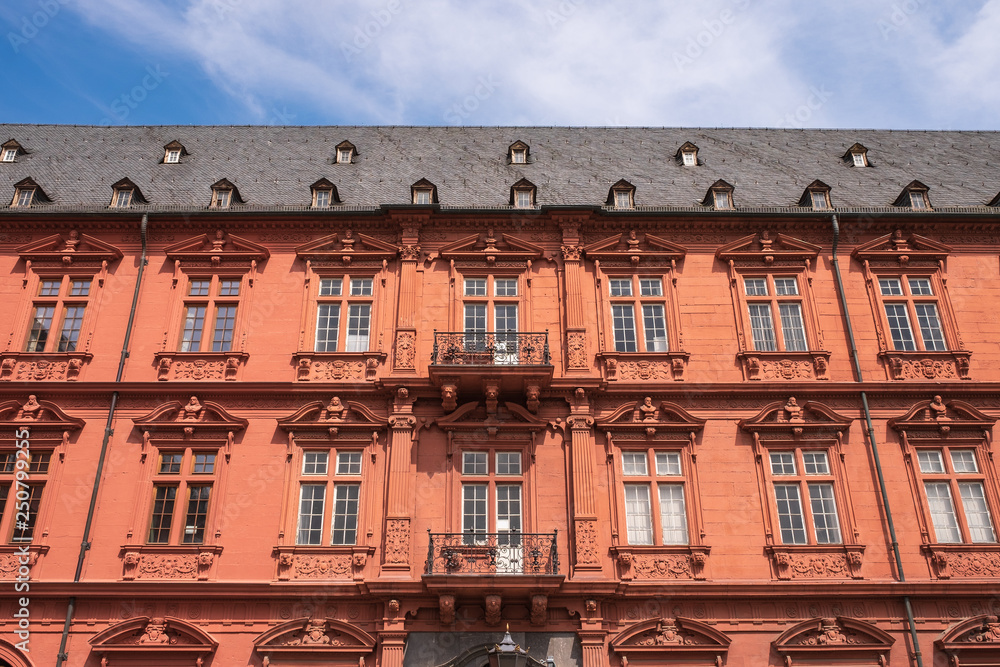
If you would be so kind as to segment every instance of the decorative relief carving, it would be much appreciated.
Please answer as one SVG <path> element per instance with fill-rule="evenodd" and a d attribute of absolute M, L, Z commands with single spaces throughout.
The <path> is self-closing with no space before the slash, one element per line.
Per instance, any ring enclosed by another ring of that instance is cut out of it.
<path fill-rule="evenodd" d="M 161 381 L 182 380 L 216 380 L 233 381 L 237 380 L 241 368 L 245 363 L 248 355 L 244 353 L 180 353 L 160 352 L 155 355 L 157 371 L 157 379 Z"/>
<path fill-rule="evenodd" d="M 536 594 L 531 597 L 530 619 L 532 624 L 540 626 L 547 622 L 547 605 L 548 599 L 546 595 L 540 594 Z"/>
<path fill-rule="evenodd" d="M 452 625 L 455 621 L 455 596 L 448 594 L 439 595 L 439 618 L 441 623 L 445 625 Z"/>
<path fill-rule="evenodd" d="M 577 331 L 569 331 L 566 340 L 568 365 L 571 370 L 588 370 L 586 354 L 587 345 L 585 332 Z"/>
<path fill-rule="evenodd" d="M 746 379 L 751 380 L 780 381 L 807 380 L 828 380 L 827 372 L 830 352 L 808 352 L 804 353 L 782 352 L 769 353 L 753 352 L 747 352 L 737 355 L 742 362 Z"/>
<path fill-rule="evenodd" d="M 0 579 L 15 579 L 17 575 L 19 568 L 25 566 L 31 568 L 35 566 L 38 560 L 39 552 L 40 548 L 34 547 L 29 547 L 30 550 L 27 555 L 27 563 L 22 559 L 26 556 L 22 553 L 17 552 L 0 554 Z M 47 546 L 42 548 L 47 550 Z"/>
<path fill-rule="evenodd" d="M 620 576 L 623 581 L 661 579 L 705 579 L 704 571 L 709 551 L 709 547 L 658 547 L 651 549 L 617 547 L 616 555 Z"/>
<path fill-rule="evenodd" d="M 928 558 L 934 572 L 939 579 L 948 579 L 954 577 L 981 578 L 991 578 L 1000 577 L 1000 552 L 986 548 L 974 551 L 961 548 L 932 545 L 924 548 L 925 554 Z"/>
<path fill-rule="evenodd" d="M 645 354 L 641 353 L 628 353 L 604 352 L 597 355 L 603 363 L 604 378 L 609 381 L 683 381 L 689 354 L 682 352 L 656 353 Z"/>
<path fill-rule="evenodd" d="M 300 382 L 317 381 L 358 381 L 375 379 L 380 363 L 385 357 L 385 353 L 373 352 L 364 353 L 301 353 L 294 355 L 296 370 L 296 380 Z"/>
<path fill-rule="evenodd" d="M 576 551 L 576 560 L 578 564 L 596 564 L 599 562 L 597 552 L 597 537 L 596 522 L 592 520 L 587 519 L 585 520 L 576 520 L 575 525 Z"/>
<path fill-rule="evenodd" d="M 394 370 L 415 370 L 415 356 L 416 334 L 412 331 L 397 331 L 395 346 Z"/>
<path fill-rule="evenodd" d="M 492 594 L 485 596 L 484 600 L 485 604 L 485 621 L 487 625 L 494 626 L 500 625 L 502 618 L 501 610 L 502 600 L 501 595 Z"/>
<path fill-rule="evenodd" d="M 827 578 L 849 578 L 860 579 L 863 562 L 863 547 L 853 546 L 842 548 L 839 552 L 819 551 L 823 548 L 805 548 L 775 547 L 768 547 L 778 579 Z"/>
<path fill-rule="evenodd" d="M 350 579 L 352 575 L 353 559 L 351 554 L 319 555 L 282 553 L 278 560 L 278 580 L 313 579 Z"/>
<path fill-rule="evenodd" d="M 883 352 L 879 356 L 883 359 L 889 379 L 896 380 L 904 380 L 969 379 L 969 358 L 971 354 L 967 352 L 956 352 L 934 353 L 925 352 L 911 353 Z"/>
<path fill-rule="evenodd" d="M 45 355 L 18 353 L 4 353 L 0 358 L 0 381 L 77 381 L 82 370 L 91 358 L 91 354 L 75 353 Z"/>
<path fill-rule="evenodd" d="M 388 519 L 386 528 L 385 541 L 385 564 L 408 564 L 410 553 L 410 527 L 408 519 Z"/>

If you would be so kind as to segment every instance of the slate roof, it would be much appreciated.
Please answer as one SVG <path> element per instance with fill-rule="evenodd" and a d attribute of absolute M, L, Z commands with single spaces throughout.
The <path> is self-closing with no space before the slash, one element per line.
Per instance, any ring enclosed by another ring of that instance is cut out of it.
<path fill-rule="evenodd" d="M 325 177 L 336 185 L 345 209 L 410 203 L 410 186 L 423 178 L 435 183 L 442 208 L 508 208 L 511 185 L 524 177 L 537 186 L 538 205 L 602 206 L 612 185 L 623 178 L 636 186 L 636 207 L 698 209 L 712 183 L 722 179 L 735 186 L 734 201 L 737 208 L 796 207 L 807 185 L 818 179 L 830 186 L 833 205 L 838 208 L 890 207 L 905 186 L 915 180 L 928 184 L 931 204 L 938 210 L 951 207 L 983 209 L 1000 191 L 1000 132 L 942 131 L 531 127 L 215 126 L 120 126 L 0 125 L 0 141 L 14 139 L 27 151 L 13 163 L 0 163 L 0 201 L 9 206 L 16 182 L 32 177 L 52 200 L 44 210 L 106 208 L 112 197 L 112 184 L 124 178 L 133 180 L 153 208 L 207 209 L 211 184 L 226 178 L 238 188 L 246 204 L 233 209 L 307 208 L 311 201 L 310 185 Z M 871 167 L 855 168 L 842 157 L 856 141 L 867 147 Z M 518 139 L 530 145 L 530 164 L 508 164 L 507 148 Z M 699 166 L 682 167 L 674 154 L 687 141 L 699 146 Z M 179 164 L 163 164 L 164 146 L 177 139 L 188 151 Z M 353 164 L 335 164 L 335 146 L 346 139 L 357 146 Z"/>

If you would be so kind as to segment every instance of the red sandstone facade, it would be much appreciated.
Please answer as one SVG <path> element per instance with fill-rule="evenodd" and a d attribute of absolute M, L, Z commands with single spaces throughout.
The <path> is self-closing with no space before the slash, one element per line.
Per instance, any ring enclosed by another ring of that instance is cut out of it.
<path fill-rule="evenodd" d="M 620 200 L 607 178 L 608 206 L 544 205 L 544 165 L 535 164 L 533 198 L 523 211 L 513 187 L 510 206 L 450 209 L 434 202 L 447 188 L 365 210 L 312 208 L 286 211 L 221 206 L 204 182 L 204 208 L 162 209 L 136 176 L 124 189 L 146 190 L 146 206 L 72 209 L 36 171 L 33 182 L 54 204 L 15 205 L 0 214 L 0 415 L 2 479 L 0 665 L 53 664 L 63 643 L 65 665 L 368 665 L 481 665 L 506 628 L 530 653 L 530 664 L 588 667 L 654 665 L 910 665 L 979 665 L 1000 665 L 999 490 L 993 430 L 1000 408 L 998 218 L 989 205 L 931 209 L 927 189 L 907 186 L 925 204 L 874 202 L 876 213 L 839 209 L 839 263 L 847 303 L 837 296 L 831 209 L 792 204 L 781 210 L 742 209 L 732 187 L 700 209 L 635 209 L 641 189 Z M 29 598 L 30 644 L 17 648 L 20 597 Z M 854 380 L 846 304 L 864 382 Z M 20 572 L 31 590 L 14 593 Z M 146 215 L 145 268 L 140 225 Z M 530 132 L 510 129 L 511 143 Z"/>

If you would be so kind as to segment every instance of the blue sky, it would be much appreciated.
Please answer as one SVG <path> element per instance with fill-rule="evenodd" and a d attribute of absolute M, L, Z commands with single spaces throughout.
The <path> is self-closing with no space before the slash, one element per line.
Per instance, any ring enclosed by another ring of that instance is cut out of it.
<path fill-rule="evenodd" d="M 256 124 L 593 125 L 823 127 L 926 129 L 997 129 L 1000 112 L 1000 0 L 667 0 L 656 2 L 600 0 L 351 0 L 5 0 L 0 7 L 7 92 L 0 101 L 0 122 L 103 124 Z"/>

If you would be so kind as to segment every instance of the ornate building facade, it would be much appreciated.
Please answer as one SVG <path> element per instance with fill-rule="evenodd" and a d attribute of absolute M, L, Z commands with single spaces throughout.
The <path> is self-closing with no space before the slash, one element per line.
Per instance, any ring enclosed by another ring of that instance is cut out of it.
<path fill-rule="evenodd" d="M 0 573 L 0 665 L 441 666 L 523 665 L 569 667 L 1000 664 L 1000 489 L 992 440 L 1000 406 L 1000 227 L 996 133 L 660 129 L 281 127 L 79 127 L 6 125 L 0 156 L 0 185 L 9 203 L 0 213 Z"/>

